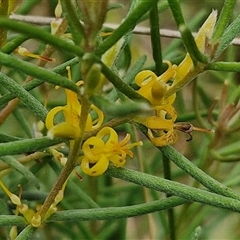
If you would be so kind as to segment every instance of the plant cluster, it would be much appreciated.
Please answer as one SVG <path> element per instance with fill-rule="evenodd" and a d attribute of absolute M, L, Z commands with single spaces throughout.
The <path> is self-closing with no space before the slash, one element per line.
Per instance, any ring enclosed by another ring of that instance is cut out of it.
<path fill-rule="evenodd" d="M 50 1 L 49 6 L 53 13 L 53 17 L 30 16 L 29 12 L 40 5 L 40 1 L 29 1 L 3 0 L 0 4 L 0 107 L 0 239 L 7 239 L 162 239 L 192 239 L 213 238 L 224 220 L 235 216 L 240 211 L 239 178 L 239 147 L 240 113 L 238 72 L 240 68 L 234 44 L 239 45 L 236 38 L 240 31 L 240 18 L 235 0 L 225 0 L 219 7 L 220 11 L 212 10 L 206 5 L 207 14 L 200 11 L 189 25 L 183 13 L 184 1 L 172 0 L 153 1 L 131 0 L 128 5 L 111 1 L 69 0 Z M 166 44 L 160 28 L 164 25 L 166 12 L 171 13 L 173 22 L 176 26 L 181 40 L 166 41 L 168 46 L 164 51 L 161 44 Z M 135 43 L 137 30 L 145 20 L 150 26 L 141 28 L 149 35 L 150 54 Z M 233 239 L 240 236 L 238 228 L 239 220 L 226 226 L 226 237 Z M 123 8 L 128 9 L 119 25 L 107 24 L 111 19 L 111 14 L 119 13 Z M 191 31 L 199 22 L 203 22 L 196 34 Z"/>

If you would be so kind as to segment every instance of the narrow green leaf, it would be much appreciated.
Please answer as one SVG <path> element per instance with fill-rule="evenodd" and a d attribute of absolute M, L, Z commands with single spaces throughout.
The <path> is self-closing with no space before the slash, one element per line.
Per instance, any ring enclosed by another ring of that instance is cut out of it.
<path fill-rule="evenodd" d="M 224 3 L 223 7 L 220 14 L 219 18 L 216 25 L 215 30 L 213 34 L 213 38 L 212 38 L 214 43 L 217 43 L 222 36 L 228 24 L 230 19 L 232 16 L 234 8 L 236 1 L 237 0 L 225 0 Z"/>
<path fill-rule="evenodd" d="M 13 141 L 22 140 L 22 138 L 20 138 L 13 136 L 8 135 L 0 133 L 0 143 L 9 142 Z"/>
<path fill-rule="evenodd" d="M 169 6 L 170 7 L 174 18 L 177 24 L 179 30 L 181 34 L 182 39 L 187 50 L 193 61 L 194 65 L 198 64 L 196 63 L 199 62 L 206 63 L 208 62 L 206 56 L 203 55 L 199 50 L 197 46 L 193 36 L 190 30 L 187 26 L 178 0 L 168 0 Z"/>
<path fill-rule="evenodd" d="M 233 192 L 231 189 L 217 181 L 207 174 L 200 169 L 189 160 L 172 147 L 170 146 L 166 146 L 157 148 L 162 152 L 162 153 L 179 167 L 195 179 L 199 181 L 202 185 L 206 187 L 213 192 L 232 198 L 240 200 L 240 196 Z"/>
<path fill-rule="evenodd" d="M 33 225 L 28 225 L 27 227 L 23 229 L 21 233 L 19 234 L 15 240 L 29 240 L 33 239 L 32 236 L 35 231 L 36 230 L 38 229 L 32 226 Z"/>
<path fill-rule="evenodd" d="M 235 193 L 231 189 L 217 181 L 207 174 L 200 169 L 188 159 L 171 146 L 167 145 L 168 146 L 161 147 L 157 147 L 168 159 L 175 163 L 178 167 L 198 181 L 204 186 L 213 192 L 216 193 L 226 196 L 231 198 L 240 200 L 240 196 Z M 147 132 L 145 128 L 144 127 L 143 129 L 141 125 L 136 124 L 143 133 L 147 136 Z"/>
<path fill-rule="evenodd" d="M 23 175 L 28 181 L 30 183 L 34 184 L 36 188 L 40 189 L 40 185 L 39 181 L 32 172 L 31 172 L 19 162 L 15 159 L 14 158 L 9 156 L 4 156 L 6 157 L 2 157 L 1 160 L 12 168 L 14 169 Z"/>
<path fill-rule="evenodd" d="M 18 140 L 18 141 L 3 143 L 0 144 L 0 156 L 10 155 L 14 155 L 24 153 L 32 152 L 44 149 L 45 148 L 52 146 L 65 141 L 66 140 L 60 139 L 51 139 L 47 137 L 41 137 L 43 138 L 30 139 Z"/>
<path fill-rule="evenodd" d="M 129 69 L 123 79 L 123 81 L 127 83 L 128 84 L 132 83 L 136 75 L 141 71 L 143 66 L 147 59 L 148 58 L 144 55 L 142 56 L 141 56 L 133 66 Z"/>
<path fill-rule="evenodd" d="M 157 2 L 155 2 L 152 8 L 149 13 L 150 27 L 151 42 L 152 48 L 152 54 L 155 64 L 155 71 L 157 76 L 161 75 L 163 71 L 162 66 L 162 53 L 161 46 L 160 31 L 159 20 L 158 15 Z"/>
<path fill-rule="evenodd" d="M 146 111 L 150 111 L 152 109 L 145 103 L 133 102 L 127 101 L 119 103 L 115 103 L 104 98 L 98 95 L 95 95 L 91 97 L 90 100 L 91 101 L 107 115 L 117 117 L 126 117 L 126 115 L 130 115 L 134 114 L 134 115 L 138 114 L 142 114 L 146 112 Z"/>
<path fill-rule="evenodd" d="M 213 70 L 217 71 L 234 72 L 240 72 L 240 62 L 211 62 L 213 63 L 209 63 L 206 67 L 205 70 Z"/>
<path fill-rule="evenodd" d="M 189 201 L 197 202 L 207 204 L 213 206 L 238 212 L 240 212 L 240 201 L 236 199 L 240 199 L 240 197 L 236 195 L 235 199 L 228 197 L 222 196 L 221 195 L 204 190 L 192 187 L 176 182 L 168 180 L 137 171 L 124 168 L 117 168 L 113 166 L 109 166 L 109 167 L 106 173 L 112 177 L 118 178 L 127 181 L 158 191 L 166 193 L 173 196 L 177 196 L 185 199 Z"/>
<path fill-rule="evenodd" d="M 235 37 L 240 33 L 240 15 L 238 15 L 238 16 L 228 27 L 223 34 L 219 41 L 219 46 L 217 51 L 215 55 L 215 57 L 219 56 L 230 44 Z"/>
<path fill-rule="evenodd" d="M 12 52 L 20 45 L 25 41 L 29 38 L 28 37 L 24 35 L 19 35 L 15 37 L 10 41 L 8 42 L 1 48 L 1 52 L 7 53 L 11 53 Z"/>
<path fill-rule="evenodd" d="M 96 208 L 92 209 L 72 210 L 57 212 L 52 215 L 46 220 L 47 222 L 58 221 L 74 221 L 79 220 L 77 221 L 104 220 L 126 218 L 140 215 L 149 213 L 163 210 L 171 208 L 182 204 L 188 202 L 187 200 L 181 198 L 175 197 L 171 197 L 167 199 L 157 200 L 152 202 L 135 205 L 132 206 L 118 207 Z"/>
<path fill-rule="evenodd" d="M 102 72 L 105 76 L 114 86 L 117 89 L 128 97 L 133 100 L 133 99 L 138 100 L 143 102 L 147 102 L 147 99 L 146 99 L 139 94 L 133 89 L 128 85 L 118 76 L 105 65 L 97 56 L 93 55 L 91 55 L 91 57 L 93 60 L 94 61 L 100 63 L 102 68 Z"/>
<path fill-rule="evenodd" d="M 0 72 L 0 77 L 1 85 L 10 92 L 13 93 L 15 93 L 18 98 L 22 100 L 22 103 L 34 113 L 38 118 L 39 119 L 44 122 L 48 111 L 46 109 L 41 103 L 28 92 L 21 86 L 18 84 L 13 80 L 4 74 Z"/>
<path fill-rule="evenodd" d="M 179 28 L 180 34 L 181 32 L 182 39 L 187 50 L 187 51 L 191 57 L 191 59 L 193 60 L 193 64 L 195 59 L 195 66 L 197 62 L 206 63 L 208 63 L 208 61 L 207 57 L 200 52 L 197 46 L 193 36 L 189 28 L 185 25 L 180 25 Z"/>
<path fill-rule="evenodd" d="M 56 36 L 52 35 L 45 30 L 38 27 L 35 27 L 29 24 L 23 23 L 16 21 L 3 18 L 0 18 L 0 27 L 2 27 L 6 29 L 15 30 L 13 31 L 19 32 L 30 38 L 34 38 L 50 44 L 60 49 L 60 50 L 68 52 L 76 55 L 82 58 L 83 54 L 83 53 L 81 49 L 77 46 L 66 41 Z"/>
<path fill-rule="evenodd" d="M 53 72 L 60 74 L 65 71 L 67 66 L 71 66 L 76 65 L 79 61 L 77 57 L 74 58 L 52 69 L 52 73 Z M 37 79 L 33 79 L 32 81 L 27 83 L 22 86 L 25 90 L 29 91 L 42 84 L 44 81 Z M 11 100 L 16 97 L 16 93 L 9 93 L 11 94 L 6 94 L 0 98 L 0 105 L 1 105 Z"/>
<path fill-rule="evenodd" d="M 13 114 L 16 119 L 20 125 L 20 126 L 24 131 L 26 134 L 28 138 L 32 138 L 34 135 L 32 126 L 30 125 L 28 119 L 27 121 L 27 116 L 25 116 L 23 112 L 18 108 L 16 108 L 13 110 Z"/>
<path fill-rule="evenodd" d="M 0 64 L 7 66 L 14 69 L 15 71 L 18 70 L 26 74 L 37 78 L 49 83 L 60 86 L 64 88 L 67 88 L 77 93 L 79 92 L 79 88 L 71 81 L 70 81 L 66 78 L 58 74 L 40 67 L 35 66 L 35 65 L 25 61 L 23 61 L 7 54 L 0 52 Z"/>
<path fill-rule="evenodd" d="M 80 46 L 81 39 L 82 39 L 85 35 L 84 29 L 77 16 L 73 6 L 71 2 L 67 0 L 61 0 L 61 2 L 64 12 L 66 12 L 68 22 L 69 26 L 72 36 L 73 40 L 76 45 Z"/>
<path fill-rule="evenodd" d="M 152 0 L 150 1 L 139 1 L 139 3 L 137 7 L 131 12 L 120 26 L 102 43 L 98 46 L 96 51 L 94 52 L 99 56 L 100 56 L 105 52 L 112 46 L 124 35 L 133 29 L 140 18 L 150 9 L 154 2 L 157 2 L 157 0 Z"/>
<path fill-rule="evenodd" d="M 20 216 L 3 215 L 0 215 L 0 226 L 5 226 L 3 227 L 10 226 L 14 226 L 12 225 L 21 226 L 25 226 L 26 224 L 26 222 L 24 218 Z"/>
<path fill-rule="evenodd" d="M 23 15 L 28 14 L 31 9 L 38 4 L 41 0 L 34 0 L 32 1 L 25 1 L 21 2 L 20 7 L 19 5 L 19 9 L 18 7 L 16 11 L 17 14 L 21 14 Z"/>
<path fill-rule="evenodd" d="M 178 0 L 168 0 L 168 4 L 172 12 L 174 18 L 178 27 L 180 27 L 182 25 L 186 25 L 185 22 L 184 17 L 182 12 L 181 7 Z"/>

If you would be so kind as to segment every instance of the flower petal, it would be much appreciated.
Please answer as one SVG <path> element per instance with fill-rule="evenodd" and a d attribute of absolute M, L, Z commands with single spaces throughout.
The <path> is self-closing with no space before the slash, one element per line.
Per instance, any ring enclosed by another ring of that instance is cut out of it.
<path fill-rule="evenodd" d="M 48 131 L 48 135 L 50 138 L 57 137 L 67 138 L 72 139 L 76 139 L 80 137 L 80 128 L 75 126 L 74 125 L 67 122 L 63 122 L 54 126 Z"/>
<path fill-rule="evenodd" d="M 52 128 L 54 125 L 54 117 L 58 112 L 63 111 L 65 107 L 63 106 L 58 106 L 54 108 L 49 111 L 49 113 L 48 113 L 45 121 L 46 127 L 48 130 Z"/>
<path fill-rule="evenodd" d="M 82 150 L 86 158 L 88 158 L 91 163 L 96 163 L 102 153 L 105 147 L 104 144 L 105 144 L 101 138 L 96 137 L 92 137 L 88 139 L 83 143 Z"/>
<path fill-rule="evenodd" d="M 91 176 L 98 176 L 103 174 L 107 169 L 109 164 L 109 160 L 107 159 L 105 155 L 101 155 L 101 156 L 98 162 L 91 167 L 91 163 L 88 161 L 90 160 L 85 157 L 83 157 L 81 164 L 81 168 L 84 173 Z"/>

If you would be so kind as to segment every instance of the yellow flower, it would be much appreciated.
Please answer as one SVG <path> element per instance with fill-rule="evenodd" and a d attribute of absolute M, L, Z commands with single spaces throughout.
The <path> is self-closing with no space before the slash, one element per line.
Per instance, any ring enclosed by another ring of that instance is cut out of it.
<path fill-rule="evenodd" d="M 135 78 L 135 82 L 140 88 L 137 92 L 144 97 L 149 100 L 155 113 L 155 116 L 141 117 L 136 117 L 135 121 L 139 122 L 144 125 L 148 128 L 148 136 L 155 146 L 162 146 L 167 145 L 173 143 L 177 140 L 177 134 L 174 128 L 174 123 L 177 117 L 177 114 L 175 110 L 172 106 L 177 94 L 173 94 L 167 98 L 165 95 L 170 86 L 168 82 L 174 78 L 176 74 L 176 70 L 177 66 L 172 64 L 168 61 L 163 61 L 168 64 L 168 68 L 163 74 L 158 77 L 151 71 L 145 70 L 139 73 Z"/>
<path fill-rule="evenodd" d="M 181 88 L 188 83 L 201 72 L 202 72 L 206 64 L 200 63 L 196 66 L 194 66 L 193 62 L 189 54 L 187 53 L 185 57 L 181 63 L 178 66 L 176 70 L 176 75 L 173 83 L 166 94 L 168 96 L 169 96 L 176 92 Z M 211 47 L 210 41 L 212 36 L 215 25 L 217 18 L 217 12 L 216 10 L 211 13 L 199 30 L 196 36 L 195 37 L 195 41 L 198 48 L 202 54 L 206 54 L 207 56 L 211 57 L 213 56 L 211 56 L 214 50 Z"/>
<path fill-rule="evenodd" d="M 158 77 L 151 71 L 150 70 L 146 70 L 142 71 L 136 75 L 135 80 L 136 83 L 140 88 L 137 92 L 141 95 L 147 99 L 148 99 L 152 106 L 158 106 L 162 105 L 171 104 L 174 102 L 175 98 L 176 95 L 174 94 L 167 98 L 165 98 L 165 94 L 167 90 L 168 90 L 170 86 L 166 83 L 175 77 L 177 65 L 172 65 L 170 61 L 165 60 L 164 62 L 168 64 L 168 68 L 163 74 Z"/>
<path fill-rule="evenodd" d="M 148 136 L 149 138 L 155 146 L 164 146 L 176 142 L 178 135 L 174 128 L 176 119 L 177 118 L 177 114 L 174 108 L 170 105 L 166 105 L 164 106 L 159 106 L 154 108 L 156 111 L 156 116 L 153 116 L 147 117 L 143 123 L 148 129 Z"/>
<path fill-rule="evenodd" d="M 46 126 L 49 131 L 49 136 L 51 137 L 55 136 L 56 137 L 67 137 L 71 139 L 77 139 L 80 135 L 80 128 L 79 123 L 81 112 L 82 107 L 79 101 L 76 93 L 68 89 L 66 89 L 67 104 L 64 106 L 58 106 L 49 111 L 46 118 Z M 96 119 L 93 120 L 92 116 L 89 113 L 87 120 L 85 131 L 90 131 L 99 128 L 103 122 L 104 115 L 102 111 L 95 106 L 91 104 L 91 108 L 97 115 Z M 54 126 L 54 117 L 60 112 L 62 112 L 64 117 L 65 121 Z M 79 86 L 84 82 L 80 81 L 76 84 Z"/>
<path fill-rule="evenodd" d="M 109 162 L 111 162 L 117 167 L 121 167 L 125 164 L 127 155 L 129 155 L 132 159 L 133 154 L 130 148 L 143 144 L 140 142 L 136 142 L 128 145 L 130 139 L 130 135 L 128 133 L 123 140 L 119 141 L 118 136 L 114 129 L 108 127 L 104 127 L 99 131 L 95 137 L 91 137 L 84 142 L 82 149 L 84 156 L 81 161 L 81 168 L 83 172 L 91 176 L 98 176 L 104 173 L 107 169 L 109 165 Z"/>
<path fill-rule="evenodd" d="M 135 79 L 136 84 L 141 88 L 137 92 L 150 101 L 156 116 L 140 117 L 136 117 L 135 121 L 139 122 L 148 128 L 148 136 L 155 146 L 163 146 L 174 143 L 177 139 L 178 136 L 176 130 L 182 131 L 190 135 L 191 140 L 191 131 L 198 129 L 193 127 L 188 130 L 189 123 L 175 123 L 177 116 L 176 112 L 172 105 L 176 97 L 176 92 L 200 73 L 206 65 L 198 63 L 195 67 L 189 54 L 187 53 L 185 58 L 178 66 L 172 65 L 169 61 L 165 61 L 168 65 L 168 69 L 160 76 L 158 77 L 152 72 L 148 70 L 143 71 L 138 74 Z M 213 11 L 202 26 L 196 36 L 195 39 L 197 46 L 202 53 L 211 57 L 212 51 L 210 43 L 217 17 L 217 11 Z M 187 125 L 187 129 L 183 128 Z M 172 82 L 168 83 L 170 79 Z"/>

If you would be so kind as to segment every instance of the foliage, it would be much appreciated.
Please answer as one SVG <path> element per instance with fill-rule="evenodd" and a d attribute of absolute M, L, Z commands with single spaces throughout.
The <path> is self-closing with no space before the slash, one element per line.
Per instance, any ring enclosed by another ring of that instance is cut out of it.
<path fill-rule="evenodd" d="M 230 239 L 240 238 L 238 214 L 240 210 L 239 180 L 239 94 L 240 96 L 238 77 L 240 70 L 238 55 L 239 41 L 236 37 L 240 31 L 240 17 L 236 0 L 219 1 L 215 11 L 207 0 L 197 10 L 192 6 L 194 17 L 186 9 L 187 1 L 147 1 L 133 0 L 123 4 L 105 0 L 99 1 L 83 0 L 69 1 L 65 0 L 53 1 L 47 6 L 52 13 L 52 18 L 31 15 L 41 5 L 41 1 L 24 1 L 4 0 L 0 6 L 0 61 L 1 69 L 0 106 L 0 179 L 0 239 L 192 239 L 210 239 L 222 237 Z M 164 38 L 159 28 L 171 28 L 177 26 L 181 40 Z M 110 24 L 118 16 L 119 25 Z M 142 27 L 142 23 L 147 23 L 150 27 Z M 144 30 L 147 36 L 140 35 Z M 197 30 L 197 34 L 192 34 L 193 30 Z M 186 21 L 192 17 L 192 22 Z"/>

